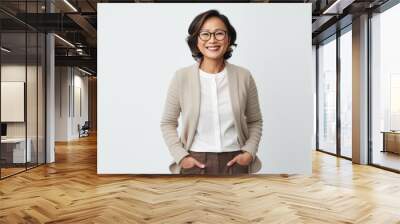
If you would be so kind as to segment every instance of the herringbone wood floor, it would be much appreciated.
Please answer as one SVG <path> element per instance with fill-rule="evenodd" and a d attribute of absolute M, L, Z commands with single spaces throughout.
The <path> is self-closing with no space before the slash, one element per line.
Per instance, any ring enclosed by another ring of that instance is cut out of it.
<path fill-rule="evenodd" d="M 266 175 L 235 177 L 181 177 L 159 176 L 97 176 L 96 171 L 96 137 L 89 137 L 75 142 L 56 144 L 56 163 L 40 167 L 4 180 L 0 181 L 0 223 L 175 223 L 332 223 L 369 223 L 373 224 L 400 223 L 400 175 L 368 166 L 353 165 L 351 162 L 318 152 L 314 153 L 313 173 L 312 177 L 279 175 L 271 176 Z"/>

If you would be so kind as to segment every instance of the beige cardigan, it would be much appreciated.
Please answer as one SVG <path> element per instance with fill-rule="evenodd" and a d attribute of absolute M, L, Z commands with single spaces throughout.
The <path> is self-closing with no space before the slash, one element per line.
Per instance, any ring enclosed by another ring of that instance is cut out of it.
<path fill-rule="evenodd" d="M 161 122 L 161 129 L 163 137 L 174 160 L 169 167 L 170 171 L 174 174 L 180 174 L 180 166 L 178 165 L 183 158 L 189 154 L 188 151 L 191 147 L 194 138 L 198 123 L 200 110 L 200 92 L 199 63 L 181 69 L 176 72 L 170 84 L 167 95 Z M 261 162 L 256 155 L 259 143 L 262 133 L 262 117 L 259 104 L 257 90 L 255 82 L 249 71 L 244 68 L 225 62 L 227 73 L 230 94 L 235 124 L 238 135 L 238 141 L 242 151 L 247 151 L 254 157 L 249 167 L 249 173 L 257 173 L 261 168 Z M 178 124 L 178 119 L 181 112 L 182 116 L 182 131 L 179 139 L 177 130 Z"/>

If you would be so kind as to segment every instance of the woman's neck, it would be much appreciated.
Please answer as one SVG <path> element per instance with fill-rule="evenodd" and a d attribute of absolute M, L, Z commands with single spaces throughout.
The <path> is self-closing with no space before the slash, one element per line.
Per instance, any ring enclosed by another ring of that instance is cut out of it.
<path fill-rule="evenodd" d="M 208 73 L 215 74 L 221 72 L 224 68 L 225 64 L 223 59 L 219 60 L 212 60 L 205 58 L 204 57 L 200 64 L 200 69 Z"/>

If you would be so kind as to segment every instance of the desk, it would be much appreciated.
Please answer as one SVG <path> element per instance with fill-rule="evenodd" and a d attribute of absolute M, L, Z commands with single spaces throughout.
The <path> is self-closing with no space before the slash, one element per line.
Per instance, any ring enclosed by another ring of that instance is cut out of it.
<path fill-rule="evenodd" d="M 7 138 L 5 139 L 1 139 L 2 150 L 1 154 L 2 158 L 6 160 L 6 163 L 20 163 L 31 162 L 31 148 L 32 142 L 30 138 L 26 138 L 28 143 L 26 149 L 26 155 L 25 152 L 25 138 Z"/>
<path fill-rule="evenodd" d="M 383 133 L 383 148 L 382 152 L 390 152 L 400 154 L 400 132 L 385 131 L 380 133 Z"/>

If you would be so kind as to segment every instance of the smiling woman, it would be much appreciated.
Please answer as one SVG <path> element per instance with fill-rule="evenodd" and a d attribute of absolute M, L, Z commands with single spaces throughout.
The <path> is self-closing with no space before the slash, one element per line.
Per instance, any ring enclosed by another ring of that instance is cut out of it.
<path fill-rule="evenodd" d="M 210 10 L 197 15 L 189 26 L 187 41 L 193 57 L 197 63 L 193 65 L 180 69 L 176 73 L 170 85 L 161 122 L 161 128 L 164 139 L 174 160 L 170 167 L 171 173 L 190 174 L 242 174 L 255 173 L 261 169 L 261 163 L 256 154 L 262 133 L 262 117 L 259 104 L 257 89 L 253 77 L 247 69 L 228 63 L 227 60 L 232 56 L 233 48 L 236 44 L 236 31 L 226 16 L 221 14 L 216 10 Z M 178 119 L 182 114 L 183 128 L 180 138 L 177 133 Z"/>
<path fill-rule="evenodd" d="M 220 58 L 223 54 L 223 59 L 229 59 L 232 55 L 232 46 L 237 46 L 236 42 L 236 31 L 229 21 L 227 17 L 221 14 L 216 10 L 209 10 L 197 16 L 192 22 L 188 30 L 189 34 L 187 38 L 187 42 L 189 46 L 193 56 L 197 61 L 202 60 L 204 56 L 210 56 L 215 59 Z M 220 47 L 224 47 L 214 52 L 211 49 L 214 47 Z M 212 52 L 209 53 L 217 53 L 213 55 L 207 54 L 206 48 Z M 210 40 L 212 36 L 214 36 L 214 40 Z"/>

